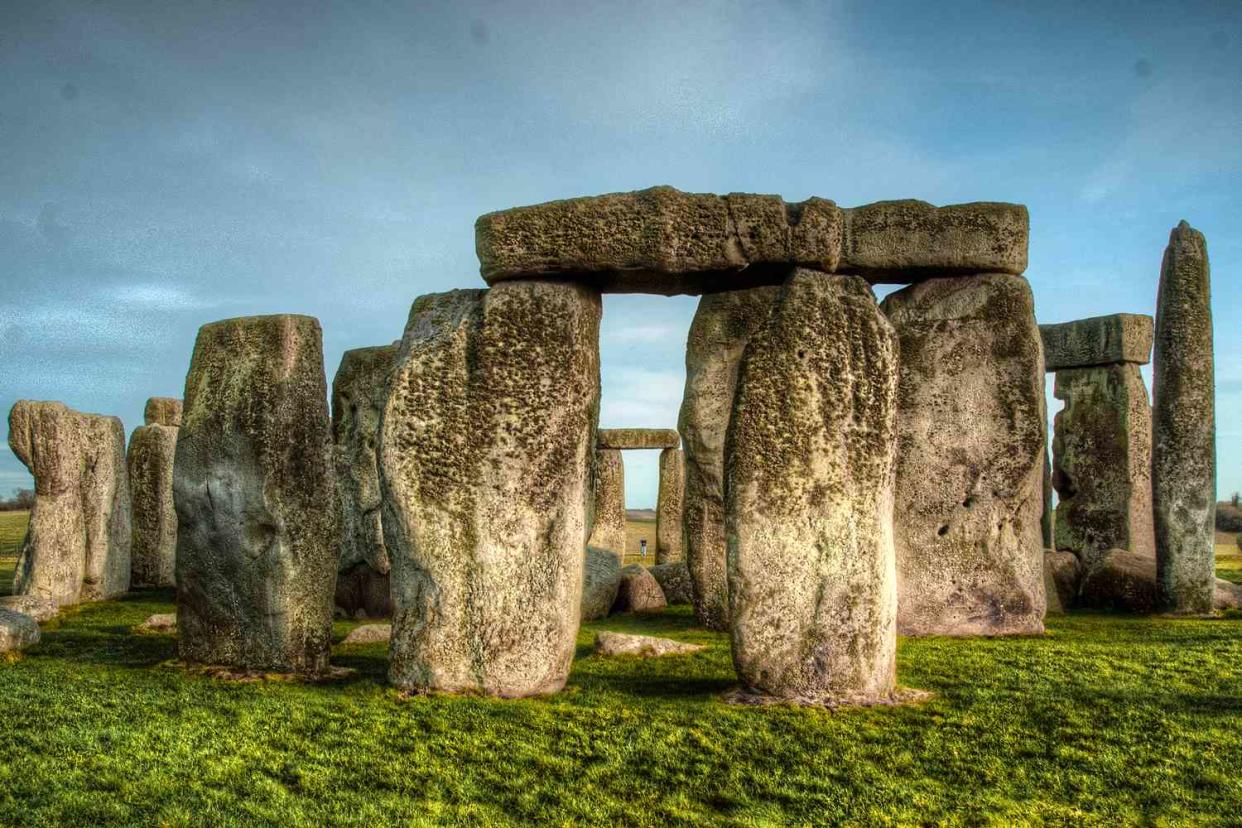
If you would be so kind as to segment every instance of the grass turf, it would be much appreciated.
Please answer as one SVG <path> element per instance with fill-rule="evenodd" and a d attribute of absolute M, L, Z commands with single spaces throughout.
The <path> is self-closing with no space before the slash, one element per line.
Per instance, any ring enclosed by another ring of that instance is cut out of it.
<path fill-rule="evenodd" d="M 402 697 L 384 684 L 384 645 L 336 646 L 333 662 L 359 671 L 350 681 L 317 686 L 285 682 L 233 683 L 188 674 L 167 662 L 176 654 L 172 636 L 136 636 L 128 630 L 152 613 L 172 611 L 171 592 L 140 591 L 121 601 L 84 605 L 45 627 L 44 642 L 0 667 L 0 696 L 7 704 L 0 732 L 0 824 L 322 825 L 327 824 L 487 825 L 576 824 L 777 826 L 802 824 L 1115 825 L 1234 825 L 1242 809 L 1242 620 L 1176 621 L 1090 613 L 1050 618 L 1046 637 L 1009 639 L 905 639 L 897 655 L 902 684 L 934 690 L 937 698 L 918 707 L 840 712 L 727 706 L 717 699 L 734 682 L 726 636 L 696 630 L 686 607 L 647 618 L 619 617 L 584 625 L 569 688 L 549 699 L 509 701 L 456 697 Z M 704 653 L 660 660 L 604 659 L 589 654 L 594 632 L 602 628 L 661 635 L 709 645 Z M 355 624 L 337 623 L 337 640 Z"/>

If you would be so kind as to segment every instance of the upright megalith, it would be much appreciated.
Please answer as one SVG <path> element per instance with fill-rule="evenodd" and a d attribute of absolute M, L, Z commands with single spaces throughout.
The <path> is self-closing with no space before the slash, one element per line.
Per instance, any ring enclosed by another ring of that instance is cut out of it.
<path fill-rule="evenodd" d="M 1214 577 L 1214 522 L 1216 497 L 1213 330 L 1210 300 L 1210 268 L 1204 236 L 1183 221 L 1172 231 L 1162 264 L 1156 315 L 1153 376 L 1152 490 L 1160 604 L 1166 612 L 1197 614 L 1212 612 Z"/>
<path fill-rule="evenodd" d="M 597 448 L 595 452 L 594 473 L 594 498 L 593 521 L 588 545 L 600 549 L 613 551 L 620 555 L 624 555 L 626 536 L 626 520 L 624 494 L 624 468 L 621 450 L 612 448 Z"/>
<path fill-rule="evenodd" d="M 599 395 L 598 331 L 602 307 L 598 293 L 581 285 L 521 280 L 486 290 L 462 290 L 420 297 L 412 307 L 381 422 L 380 463 L 385 535 L 392 565 L 393 621 L 389 676 L 402 689 L 478 692 L 509 697 L 552 693 L 562 687 L 568 675 L 578 627 Z"/>
<path fill-rule="evenodd" d="M 119 418 L 79 413 L 58 402 L 20 401 L 13 406 L 9 418 L 9 446 L 34 477 L 36 498 L 16 568 L 14 593 L 48 599 L 63 607 L 80 601 L 112 598 L 127 592 L 130 583 L 131 515 L 130 489 L 124 461 L 124 432 Z"/>
<path fill-rule="evenodd" d="M 1045 607 L 1041 521 L 1046 437 L 1043 358 L 1030 287 L 1024 278 L 1001 273 L 925 280 L 888 296 L 882 305 L 901 342 L 895 520 L 899 631 L 909 635 L 982 635 L 1042 633 Z"/>
<path fill-rule="evenodd" d="M 127 466 L 133 502 L 132 582 L 134 586 L 173 586 L 175 582 L 175 568 L 177 520 L 173 497 L 173 471 L 178 428 L 181 418 L 181 401 L 164 398 L 151 398 L 146 405 L 147 424 L 136 428 L 131 434 L 127 457 Z"/>
<path fill-rule="evenodd" d="M 174 489 L 178 526 L 176 565 L 179 653 L 185 661 L 243 669 L 314 674 L 327 668 L 331 638 L 332 596 L 337 564 L 339 520 L 332 467 L 332 450 L 320 325 L 314 318 L 292 314 L 229 319 L 200 328 L 185 385 L 183 421 L 178 434 L 174 467 Z"/>
<path fill-rule="evenodd" d="M 684 447 L 684 491 L 683 518 L 686 559 L 693 586 L 695 616 L 698 624 L 713 630 L 728 630 L 728 599 L 725 562 L 724 459 L 725 438 L 730 419 L 742 353 L 751 337 L 766 321 L 780 292 L 780 287 L 762 287 L 704 295 L 700 300 L 687 339 L 685 391 L 678 421 Z"/>
<path fill-rule="evenodd" d="M 683 531 L 684 471 L 683 452 L 677 448 L 664 448 L 659 456 L 659 477 L 656 514 L 656 534 L 657 538 L 656 563 L 673 563 L 685 560 Z"/>
<path fill-rule="evenodd" d="M 388 378 L 400 347 L 398 342 L 387 346 L 353 349 L 344 353 L 332 383 L 332 424 L 337 490 L 341 508 L 342 529 L 335 596 L 335 604 L 351 616 L 360 613 L 372 617 L 385 617 L 391 614 L 389 579 L 390 564 L 381 525 L 381 498 L 378 465 L 378 434 L 380 418 L 387 393 Z"/>
<path fill-rule="evenodd" d="M 751 338 L 743 356 L 725 454 L 729 592 L 733 658 L 745 694 L 812 704 L 844 705 L 881 703 L 891 700 L 895 689 L 896 603 L 892 525 L 894 453 L 896 449 L 897 341 L 864 279 L 798 269 L 791 274 L 767 323 Z"/>

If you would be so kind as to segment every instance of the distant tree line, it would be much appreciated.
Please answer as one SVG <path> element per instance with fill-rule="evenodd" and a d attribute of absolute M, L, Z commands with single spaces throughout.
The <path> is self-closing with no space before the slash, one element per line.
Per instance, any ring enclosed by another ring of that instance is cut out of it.
<path fill-rule="evenodd" d="M 35 492 L 31 489 L 20 489 L 15 489 L 12 497 L 5 499 L 0 497 L 0 511 L 12 511 L 29 510 L 33 507 L 35 500 Z"/>

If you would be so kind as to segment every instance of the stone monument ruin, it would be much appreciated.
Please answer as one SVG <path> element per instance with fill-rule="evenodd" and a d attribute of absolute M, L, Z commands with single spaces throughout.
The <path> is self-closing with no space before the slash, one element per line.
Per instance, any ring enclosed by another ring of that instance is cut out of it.
<path fill-rule="evenodd" d="M 177 436 L 182 414 L 182 400 L 169 398 L 150 398 L 145 406 L 144 425 L 135 428 L 131 435 L 127 455 L 127 465 L 133 503 L 132 586 L 166 587 L 175 585 L 175 567 L 177 520 L 173 496 L 173 469 Z"/>

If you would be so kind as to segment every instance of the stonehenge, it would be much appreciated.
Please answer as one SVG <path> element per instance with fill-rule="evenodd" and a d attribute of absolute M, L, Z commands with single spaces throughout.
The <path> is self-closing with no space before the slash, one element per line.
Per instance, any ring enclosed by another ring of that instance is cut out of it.
<path fill-rule="evenodd" d="M 1204 614 L 1212 611 L 1214 575 L 1214 521 L 1216 498 L 1213 332 L 1210 299 L 1210 269 L 1205 238 L 1183 220 L 1171 233 L 1161 267 L 1154 336 L 1151 477 L 1159 604 L 1164 611 L 1179 614 Z"/>
<path fill-rule="evenodd" d="M 174 494 L 178 523 L 176 566 L 178 651 L 183 661 L 243 670 L 317 675 L 327 668 L 331 634 L 333 587 L 339 554 L 337 542 L 339 527 L 321 333 L 318 321 L 306 316 L 278 315 L 228 319 L 200 328 L 186 380 L 182 423 L 178 432 L 174 470 Z"/>
<path fill-rule="evenodd" d="M 386 617 L 391 614 L 389 575 L 390 564 L 381 523 L 381 499 L 378 466 L 378 428 L 387 388 L 387 378 L 393 367 L 400 342 L 389 345 L 348 350 L 344 353 L 332 384 L 332 429 L 337 493 L 340 501 L 342 526 L 334 603 L 349 616 Z"/>
<path fill-rule="evenodd" d="M 132 498 L 132 586 L 166 587 L 175 585 L 175 563 L 177 528 L 177 518 L 173 500 L 173 468 L 177 436 L 182 410 L 181 400 L 168 398 L 150 398 L 146 404 L 144 425 L 134 429 L 131 435 L 127 455 L 127 466 Z"/>
<path fill-rule="evenodd" d="M 130 488 L 126 469 L 123 426 L 118 418 L 77 412 L 58 402 L 19 401 L 13 406 L 9 416 L 9 444 L 16 457 L 28 468 L 35 481 L 35 501 L 15 570 L 14 593 L 47 599 L 60 606 L 112 598 L 125 593 L 130 587 L 131 519 Z"/>

